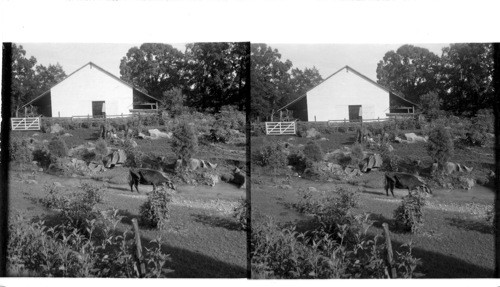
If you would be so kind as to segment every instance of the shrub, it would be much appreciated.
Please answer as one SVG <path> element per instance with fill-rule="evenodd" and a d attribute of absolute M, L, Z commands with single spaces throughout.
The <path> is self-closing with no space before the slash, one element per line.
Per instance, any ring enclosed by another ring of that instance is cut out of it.
<path fill-rule="evenodd" d="M 56 157 L 63 158 L 61 157 L 66 157 L 68 153 L 68 148 L 63 138 L 57 137 L 53 137 L 51 141 L 49 142 L 48 147 L 50 154 Z"/>
<path fill-rule="evenodd" d="M 304 148 L 303 152 L 306 159 L 312 162 L 318 162 L 322 160 L 323 160 L 324 153 L 323 152 L 320 146 L 317 142 L 311 141 L 309 141 Z"/>
<path fill-rule="evenodd" d="M 404 197 L 401 204 L 394 212 L 394 218 L 397 226 L 402 228 L 406 231 L 410 231 L 414 234 L 423 224 L 423 218 L 422 209 L 425 204 L 424 198 L 418 193 L 410 193 Z"/>
<path fill-rule="evenodd" d="M 488 133 L 494 133 L 494 116 L 492 110 L 484 109 L 486 110 L 480 110 L 474 118 L 472 118 L 470 128 L 466 134 L 467 141 L 472 145 L 481 146 L 485 145 L 488 141 L 489 137 L 488 138 Z"/>
<path fill-rule="evenodd" d="M 88 236 L 82 236 L 76 229 L 70 229 L 62 225 L 56 225 L 48 228 L 43 221 L 34 221 L 26 219 L 19 215 L 9 221 L 9 234 L 7 263 L 9 276 L 63 277 L 139 277 L 138 270 L 134 256 L 134 243 L 130 239 L 129 230 L 118 234 L 117 225 L 124 218 L 118 215 L 118 210 L 111 210 L 102 212 L 98 218 L 89 222 Z M 162 253 L 160 239 L 151 241 L 153 247 L 144 249 L 143 254 L 147 272 L 144 277 L 164 277 L 169 270 L 163 266 L 170 260 L 169 254 Z"/>
<path fill-rule="evenodd" d="M 429 155 L 437 162 L 441 169 L 442 169 L 445 163 L 450 159 L 453 154 L 454 147 L 452 138 L 449 131 L 443 126 L 437 126 L 429 133 L 429 137 L 427 145 L 427 150 Z"/>
<path fill-rule="evenodd" d="M 351 149 L 351 157 L 354 162 L 355 165 L 357 166 L 361 163 L 364 158 L 363 146 L 361 144 L 357 143 L 353 145 Z"/>
<path fill-rule="evenodd" d="M 239 111 L 236 107 L 232 106 L 223 106 L 220 111 L 215 117 L 216 121 L 213 127 L 210 131 L 212 141 L 217 142 L 227 142 L 234 138 L 235 133 L 230 130 L 236 130 L 242 133 L 245 133 L 246 122 L 246 118 L 244 112 Z"/>
<path fill-rule="evenodd" d="M 51 155 L 51 154 L 46 148 L 42 147 L 42 148 L 35 149 L 33 152 L 33 160 L 38 162 L 39 165 L 44 168 L 48 168 L 51 164 L 55 163 L 57 158 L 56 157 Z"/>
<path fill-rule="evenodd" d="M 150 227 L 155 228 L 162 230 L 166 228 L 166 225 L 170 217 L 169 203 L 170 203 L 172 199 L 170 194 L 166 191 L 162 190 L 158 190 L 150 193 L 149 192 L 147 201 L 140 207 L 140 218 L 142 223 Z"/>
<path fill-rule="evenodd" d="M 234 208 L 233 212 L 233 216 L 238 222 L 239 223 L 242 230 L 248 230 L 249 207 L 249 201 L 245 199 L 240 199 L 237 206 Z"/>
<path fill-rule="evenodd" d="M 288 162 L 288 165 L 293 166 L 295 170 L 299 172 L 303 172 L 306 168 L 307 167 L 306 160 L 304 156 L 301 152 L 297 151 L 297 152 L 290 153 L 287 158 Z"/>
<path fill-rule="evenodd" d="M 123 149 L 126 154 L 126 160 L 124 164 L 124 166 L 128 167 L 132 167 L 136 168 L 137 167 L 141 167 L 143 164 L 145 156 L 143 152 L 136 150 L 133 147 L 129 146 Z"/>
<path fill-rule="evenodd" d="M 276 174 L 276 169 L 285 167 L 287 163 L 287 156 L 282 150 L 281 146 L 277 143 L 264 143 L 264 145 L 258 149 L 252 152 L 252 162 L 257 165 L 265 167 L 267 166 L 273 168 Z"/>
<path fill-rule="evenodd" d="M 425 114 L 428 120 L 433 120 L 437 119 L 441 114 L 442 116 L 442 110 L 441 112 L 440 108 L 443 102 L 439 97 L 439 95 L 435 92 L 430 92 L 428 93 L 420 96 L 420 102 L 423 115 L 424 114 Z"/>
<path fill-rule="evenodd" d="M 172 143 L 172 149 L 174 153 L 178 155 L 181 160 L 185 163 L 192 158 L 197 151 L 198 147 L 198 140 L 196 130 L 193 125 L 186 122 L 183 122 L 176 127 L 173 132 Z"/>
<path fill-rule="evenodd" d="M 107 142 L 103 139 L 101 138 L 96 141 L 94 152 L 95 150 L 96 159 L 100 161 L 101 161 L 108 155 L 108 151 Z"/>
<path fill-rule="evenodd" d="M 70 199 L 68 197 L 61 194 L 59 188 L 53 185 L 49 185 L 47 184 L 43 186 L 43 188 L 45 195 L 40 201 L 46 208 L 58 209 L 62 209 L 64 207 L 68 205 Z"/>
<path fill-rule="evenodd" d="M 9 154 L 10 152 L 10 160 L 15 162 L 22 163 L 28 163 L 32 161 L 33 159 L 32 151 L 30 150 L 29 145 L 27 140 L 23 140 L 18 138 L 12 138 L 10 141 Z"/>

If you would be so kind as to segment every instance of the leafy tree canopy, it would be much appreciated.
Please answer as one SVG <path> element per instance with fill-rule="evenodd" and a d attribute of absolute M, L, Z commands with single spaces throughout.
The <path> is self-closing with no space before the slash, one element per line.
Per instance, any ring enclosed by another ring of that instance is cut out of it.
<path fill-rule="evenodd" d="M 400 93 L 409 100 L 414 102 L 418 102 L 421 95 L 426 94 L 437 89 L 437 77 L 440 65 L 440 58 L 436 55 L 427 49 L 410 45 L 403 45 L 395 51 L 391 51 L 387 52 L 381 61 L 377 64 L 377 77 L 378 83 L 392 90 Z"/>

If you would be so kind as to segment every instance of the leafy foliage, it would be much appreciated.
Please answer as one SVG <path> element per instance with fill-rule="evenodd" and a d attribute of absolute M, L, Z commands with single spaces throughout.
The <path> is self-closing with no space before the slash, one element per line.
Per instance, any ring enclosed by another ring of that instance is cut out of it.
<path fill-rule="evenodd" d="M 185 162 L 192 158 L 193 155 L 197 152 L 198 148 L 198 139 L 195 127 L 191 124 L 187 122 L 182 122 L 175 128 L 173 132 L 172 143 L 172 148 L 175 153 Z"/>
<path fill-rule="evenodd" d="M 401 204 L 394 212 L 394 218 L 397 225 L 401 227 L 406 231 L 410 231 L 414 234 L 423 224 L 423 216 L 422 209 L 425 204 L 425 199 L 418 193 L 410 193 L 404 197 Z"/>
<path fill-rule="evenodd" d="M 270 143 L 266 143 L 261 147 L 257 150 L 252 151 L 252 162 L 257 165 L 264 166 L 262 167 L 268 166 L 274 169 L 283 168 L 287 165 L 287 156 L 282 150 L 281 146 L 278 143 L 272 142 Z"/>
<path fill-rule="evenodd" d="M 438 93 L 432 91 L 432 92 L 427 93 L 420 96 L 420 101 L 422 112 L 427 116 L 428 120 L 432 120 L 437 118 L 443 113 L 440 109 L 441 105 L 442 107 L 443 102 L 439 97 Z"/>
<path fill-rule="evenodd" d="M 171 194 L 164 190 L 156 190 L 156 191 L 149 193 L 147 201 L 140 207 L 140 214 L 141 222 L 146 225 L 150 227 L 155 228 L 162 230 L 166 228 L 170 216 L 169 203 L 172 201 Z"/>
<path fill-rule="evenodd" d="M 238 205 L 234 208 L 233 212 L 233 216 L 238 222 L 239 223 L 242 230 L 247 230 L 249 229 L 248 222 L 249 214 L 249 210 L 250 204 L 248 200 L 242 198 L 242 199 L 239 200 Z"/>
<path fill-rule="evenodd" d="M 23 139 L 16 138 L 12 138 L 9 143 L 10 147 L 9 148 L 10 157 L 10 161 L 22 163 L 28 163 L 32 161 L 33 157 L 32 152 L 29 147 L 28 141 Z"/>
<path fill-rule="evenodd" d="M 63 138 L 59 137 L 53 137 L 49 143 L 48 145 L 48 149 L 51 155 L 52 155 L 59 158 L 66 157 L 68 154 L 68 148 Z"/>
<path fill-rule="evenodd" d="M 179 88 L 173 88 L 169 90 L 164 92 L 163 91 L 162 104 L 163 108 L 168 111 L 170 116 L 173 117 L 180 115 L 185 112 L 186 112 L 187 108 L 184 104 L 186 99 L 186 98 L 181 89 Z"/>
<path fill-rule="evenodd" d="M 117 228 L 123 217 L 118 215 L 118 209 L 100 213 L 99 217 L 87 222 L 87 235 L 82 235 L 78 229 L 73 229 L 63 225 L 48 227 L 44 221 L 34 221 L 28 220 L 19 215 L 9 222 L 9 230 L 8 255 L 7 259 L 9 276 L 63 277 L 139 277 L 138 270 L 134 256 L 134 244 L 129 240 L 130 234 L 126 231 L 120 234 Z M 164 265 L 170 260 L 170 256 L 162 252 L 160 240 L 158 239 L 151 242 L 153 247 L 144 249 L 143 254 L 147 272 L 144 277 L 164 277 L 169 271 Z"/>
<path fill-rule="evenodd" d="M 323 160 L 324 153 L 323 152 L 320 145 L 315 141 L 309 141 L 304 148 L 303 152 L 306 159 L 312 162 L 318 162 L 322 160 Z"/>
<path fill-rule="evenodd" d="M 238 110 L 237 110 L 235 106 L 223 106 L 220 111 L 220 112 L 215 115 L 216 120 L 210 132 L 212 140 L 216 142 L 227 142 L 231 140 L 234 136 L 234 131 L 238 131 L 244 134 L 246 125 L 246 118 L 244 113 Z"/>
<path fill-rule="evenodd" d="M 427 49 L 410 45 L 403 45 L 395 51 L 392 50 L 386 53 L 381 61 L 377 64 L 377 77 L 378 83 L 392 90 L 399 92 L 411 101 L 416 102 L 419 100 L 419 96 L 426 94 L 437 89 L 437 76 L 439 72 L 440 62 L 440 58 L 436 55 Z"/>
<path fill-rule="evenodd" d="M 429 137 L 427 145 L 427 149 L 428 153 L 438 164 L 442 168 L 449 159 L 453 155 L 454 149 L 453 141 L 449 131 L 445 127 L 441 125 L 436 127 L 429 133 Z"/>

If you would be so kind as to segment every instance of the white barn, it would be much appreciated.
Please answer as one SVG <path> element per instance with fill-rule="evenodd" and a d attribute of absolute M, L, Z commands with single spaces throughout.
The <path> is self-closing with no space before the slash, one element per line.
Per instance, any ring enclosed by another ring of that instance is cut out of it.
<path fill-rule="evenodd" d="M 49 117 L 67 117 L 82 116 L 99 117 L 108 116 L 113 117 L 131 114 L 134 110 L 141 109 L 154 109 L 158 107 L 159 100 L 145 93 L 138 90 L 128 83 L 122 80 L 91 62 L 89 62 L 52 87 L 52 88 L 38 96 L 23 107 L 30 106 L 34 106 L 38 108 L 38 112 L 44 116 Z"/>
<path fill-rule="evenodd" d="M 385 119 L 390 114 L 395 112 L 399 109 L 413 110 L 416 105 L 391 91 L 365 76 L 348 66 L 345 66 L 325 79 L 325 80 L 301 96 L 278 110 L 278 112 L 286 110 L 292 110 L 294 117 L 304 121 L 326 121 L 335 120 L 358 121 L 371 121 L 379 119 Z"/>

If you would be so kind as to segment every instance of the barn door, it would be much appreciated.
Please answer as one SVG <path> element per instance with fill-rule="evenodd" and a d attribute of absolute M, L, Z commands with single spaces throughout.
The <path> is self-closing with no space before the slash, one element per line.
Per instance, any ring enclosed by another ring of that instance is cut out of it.
<path fill-rule="evenodd" d="M 105 101 L 92 101 L 92 113 L 93 117 L 103 117 L 104 115 L 104 105 Z"/>
<path fill-rule="evenodd" d="M 349 121 L 354 122 L 360 122 L 362 118 L 361 113 L 361 105 L 350 105 L 348 106 L 349 110 Z"/>

